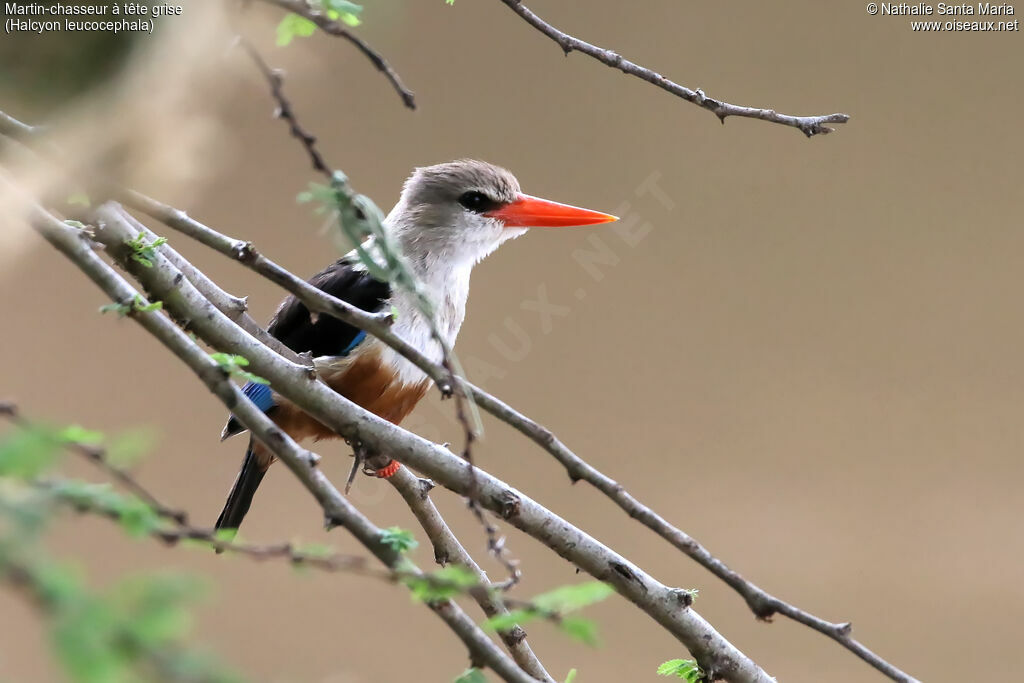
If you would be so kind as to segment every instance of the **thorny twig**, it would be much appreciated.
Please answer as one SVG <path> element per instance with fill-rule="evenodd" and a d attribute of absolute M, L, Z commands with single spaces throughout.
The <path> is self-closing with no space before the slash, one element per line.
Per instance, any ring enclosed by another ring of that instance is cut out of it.
<path fill-rule="evenodd" d="M 305 0 L 263 0 L 263 1 L 299 15 L 313 22 L 325 33 L 343 38 L 356 46 L 387 79 L 392 85 L 401 98 L 405 106 L 410 109 L 416 109 L 415 97 L 413 92 L 406 87 L 397 73 L 387 60 L 360 37 L 356 35 L 340 22 L 331 19 L 320 9 L 313 6 Z"/>
<path fill-rule="evenodd" d="M 733 116 L 759 119 L 800 129 L 807 137 L 831 132 L 835 129 L 824 124 L 842 124 L 850 120 L 849 115 L 841 113 L 817 116 L 796 116 L 781 114 L 773 110 L 734 105 L 708 97 L 699 89 L 691 89 L 669 80 L 660 74 L 624 58 L 616 52 L 596 46 L 567 34 L 547 23 L 523 4 L 521 0 L 500 0 L 529 24 L 558 44 L 567 56 L 571 51 L 578 51 L 624 73 L 639 78 L 691 103 L 713 112 L 724 125 L 726 117 Z"/>
<path fill-rule="evenodd" d="M 453 533 L 431 500 L 429 493 L 435 485 L 431 480 L 418 478 L 405 467 L 386 480 L 400 493 L 433 545 L 435 560 L 442 565 L 454 563 L 470 571 L 482 585 L 492 586 L 497 590 L 485 591 L 473 591 L 472 595 L 488 617 L 509 614 L 506 606 L 507 598 L 502 585 L 491 584 L 487 576 Z M 526 640 L 527 633 L 518 625 L 506 630 L 499 630 L 498 634 L 517 663 L 530 674 L 546 683 L 555 683 Z"/>

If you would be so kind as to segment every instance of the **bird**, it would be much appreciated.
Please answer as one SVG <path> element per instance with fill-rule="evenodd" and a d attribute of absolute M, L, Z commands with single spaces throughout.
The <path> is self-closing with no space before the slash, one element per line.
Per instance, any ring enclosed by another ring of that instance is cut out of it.
<path fill-rule="evenodd" d="M 464 159 L 415 169 L 405 182 L 399 200 L 381 224 L 389 242 L 397 246 L 428 298 L 434 303 L 436 328 L 450 349 L 454 344 L 465 317 L 471 274 L 473 267 L 508 240 L 522 236 L 531 228 L 596 225 L 617 220 L 616 216 L 523 194 L 515 176 L 506 169 L 483 161 Z M 432 381 L 424 372 L 387 345 L 358 328 L 328 315 L 314 315 L 293 295 L 279 305 L 266 331 L 297 354 L 310 354 L 319 377 L 335 392 L 385 420 L 399 424 L 426 394 Z M 355 249 L 309 279 L 308 283 L 366 312 L 392 311 L 393 331 L 434 363 L 442 362 L 444 351 L 414 292 L 374 278 Z M 270 450 L 254 438 L 250 438 L 243 462 L 214 528 L 237 532 L 274 457 Z M 337 434 L 261 382 L 248 382 L 243 388 L 244 394 L 282 430 L 296 440 L 338 438 Z M 230 416 L 221 436 L 221 441 L 246 430 L 234 416 Z M 374 473 L 379 477 L 393 476 L 401 465 L 394 461 Z M 363 247 L 372 247 L 373 236 Z"/>

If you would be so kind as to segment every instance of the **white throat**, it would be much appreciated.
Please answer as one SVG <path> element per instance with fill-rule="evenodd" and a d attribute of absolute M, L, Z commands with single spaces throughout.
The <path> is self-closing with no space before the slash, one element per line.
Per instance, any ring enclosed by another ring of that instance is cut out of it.
<path fill-rule="evenodd" d="M 423 292 L 434 305 L 437 330 L 449 347 L 453 347 L 465 317 L 472 265 L 438 267 L 419 275 Z M 443 350 L 434 337 L 434 331 L 428 318 L 420 309 L 420 302 L 414 294 L 394 284 L 390 303 L 397 315 L 393 328 L 394 332 L 413 346 L 434 363 L 440 363 L 443 358 Z M 397 368 L 400 381 L 411 384 L 423 381 L 426 376 L 420 369 L 389 347 L 383 353 L 386 365 Z"/>
<path fill-rule="evenodd" d="M 464 259 L 457 260 L 423 254 L 420 258 L 406 259 L 408 266 L 419 283 L 422 292 L 433 305 L 437 330 L 449 347 L 453 347 L 465 317 L 471 273 L 475 261 Z M 433 326 L 422 310 L 419 298 L 402 285 L 392 283 L 392 295 L 381 310 L 394 310 L 395 319 L 392 329 L 399 336 L 436 364 L 443 360 L 443 349 L 435 338 Z M 386 345 L 374 340 L 379 349 L 385 366 L 394 367 L 402 384 L 418 384 L 429 378 L 420 369 Z M 371 240 L 366 243 L 368 253 L 377 256 Z M 348 256 L 358 263 L 358 257 L 354 251 Z"/>

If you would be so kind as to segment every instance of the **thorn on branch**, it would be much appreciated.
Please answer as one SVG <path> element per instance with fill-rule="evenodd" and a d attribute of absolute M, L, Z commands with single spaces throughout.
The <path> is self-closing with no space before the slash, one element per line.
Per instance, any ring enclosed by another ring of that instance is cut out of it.
<path fill-rule="evenodd" d="M 230 297 L 230 305 L 239 313 L 245 313 L 248 309 L 248 297 Z M 181 275 L 180 271 L 178 275 Z"/>
<path fill-rule="evenodd" d="M 771 623 L 774 616 L 778 613 L 777 607 L 770 599 L 766 599 L 759 594 L 757 597 L 747 600 L 748 605 L 754 614 L 756 619 L 767 623 Z"/>
<path fill-rule="evenodd" d="M 434 489 L 437 486 L 433 480 L 426 478 L 418 478 L 417 481 L 421 498 L 426 499 L 430 491 Z"/>
<path fill-rule="evenodd" d="M 492 498 L 492 502 L 498 507 L 498 514 L 503 520 L 508 521 L 515 518 L 519 513 L 521 505 L 521 500 L 510 492 L 504 491 L 501 496 Z"/>
<path fill-rule="evenodd" d="M 695 598 L 695 591 L 681 588 L 674 588 L 671 592 L 683 608 L 688 608 L 692 606 Z"/>
<path fill-rule="evenodd" d="M 246 264 L 250 264 L 255 261 L 258 254 L 253 243 L 248 241 L 236 241 L 232 248 L 233 253 L 235 258 L 239 261 Z"/>
<path fill-rule="evenodd" d="M 610 563 L 610 568 L 617 574 L 631 582 L 637 582 L 637 577 L 634 571 L 627 565 L 623 563 L 614 561 Z"/>

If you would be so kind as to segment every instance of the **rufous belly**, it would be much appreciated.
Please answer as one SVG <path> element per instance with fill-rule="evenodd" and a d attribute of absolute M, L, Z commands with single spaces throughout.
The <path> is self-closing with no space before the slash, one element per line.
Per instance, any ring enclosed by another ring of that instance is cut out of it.
<path fill-rule="evenodd" d="M 320 372 L 320 376 L 329 387 L 349 400 L 381 418 L 397 424 L 409 414 L 426 393 L 431 382 L 425 377 L 421 382 L 410 384 L 399 381 L 394 371 L 382 363 L 380 353 L 375 350 L 358 355 L 350 362 L 336 369 L 329 367 Z M 317 440 L 338 437 L 337 433 L 308 415 L 292 404 L 283 401 L 274 412 L 274 421 L 293 438 L 297 440 L 311 437 Z"/>

